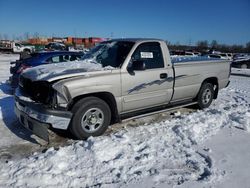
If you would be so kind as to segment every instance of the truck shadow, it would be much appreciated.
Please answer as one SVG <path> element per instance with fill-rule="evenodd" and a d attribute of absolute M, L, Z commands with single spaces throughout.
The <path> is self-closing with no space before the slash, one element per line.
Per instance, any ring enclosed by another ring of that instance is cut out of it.
<path fill-rule="evenodd" d="M 8 94 L 6 97 L 4 96 L 0 98 L 0 115 L 3 122 L 3 125 L 1 126 L 6 126 L 7 130 L 8 129 L 18 137 L 33 143 L 38 144 L 36 140 L 31 137 L 32 134 L 21 125 L 18 121 L 14 112 L 14 97 L 10 95 L 9 90 L 11 90 L 11 89 L 6 83 L 2 83 L 1 85 L 0 83 L 0 89 L 3 93 Z"/>

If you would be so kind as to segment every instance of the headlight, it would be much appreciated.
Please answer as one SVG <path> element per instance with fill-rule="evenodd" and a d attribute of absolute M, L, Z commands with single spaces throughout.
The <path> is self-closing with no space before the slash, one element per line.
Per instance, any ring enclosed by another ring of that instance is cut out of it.
<path fill-rule="evenodd" d="M 57 105 L 62 107 L 66 107 L 69 101 L 69 93 L 67 88 L 63 85 L 59 83 L 54 83 L 56 84 L 53 84 L 52 88 L 56 91 L 56 95 Z"/>
<path fill-rule="evenodd" d="M 37 101 L 46 104 L 50 104 L 52 103 L 53 95 L 54 94 L 50 84 L 48 82 L 42 81 L 36 81 L 31 83 L 33 84 L 29 87 L 32 88 L 29 92 L 29 94 L 34 101 Z"/>

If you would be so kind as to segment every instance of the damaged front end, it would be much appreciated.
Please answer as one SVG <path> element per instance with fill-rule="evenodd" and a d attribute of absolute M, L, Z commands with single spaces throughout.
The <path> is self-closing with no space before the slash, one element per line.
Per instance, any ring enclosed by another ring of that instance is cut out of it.
<path fill-rule="evenodd" d="M 48 128 L 62 129 L 65 130 L 68 128 L 72 115 L 73 114 L 66 109 L 58 106 L 58 99 L 62 100 L 59 93 L 53 88 L 51 83 L 44 81 L 33 81 L 20 75 L 20 82 L 15 94 L 15 111 L 17 116 L 19 120 L 27 129 L 31 130 L 34 134 L 43 139 L 49 142 Z"/>

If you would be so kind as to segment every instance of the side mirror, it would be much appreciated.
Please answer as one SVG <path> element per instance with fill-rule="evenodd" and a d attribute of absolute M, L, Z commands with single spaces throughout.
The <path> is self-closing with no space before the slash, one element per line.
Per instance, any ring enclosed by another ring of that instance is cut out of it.
<path fill-rule="evenodd" d="M 140 60 L 132 60 L 131 64 L 132 63 L 131 69 L 135 71 L 135 70 L 138 71 L 142 71 L 146 69 L 146 66 L 144 61 Z"/>

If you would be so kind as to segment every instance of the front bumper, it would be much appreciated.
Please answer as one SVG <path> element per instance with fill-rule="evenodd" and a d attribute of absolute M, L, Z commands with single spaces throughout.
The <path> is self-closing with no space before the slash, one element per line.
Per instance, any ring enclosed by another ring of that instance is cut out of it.
<path fill-rule="evenodd" d="M 66 130 L 68 127 L 71 120 L 72 114 L 71 112 L 64 110 L 55 110 L 47 108 L 43 105 L 39 103 L 37 103 L 31 100 L 25 96 L 21 95 L 19 88 L 18 88 L 15 94 L 15 112 L 21 124 L 23 124 L 27 129 L 31 130 L 34 134 L 43 139 L 47 141 L 49 141 L 48 135 L 48 131 L 47 129 L 51 127 L 53 128 Z"/>

